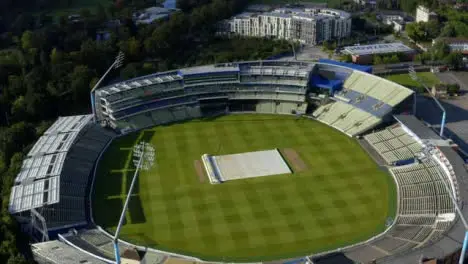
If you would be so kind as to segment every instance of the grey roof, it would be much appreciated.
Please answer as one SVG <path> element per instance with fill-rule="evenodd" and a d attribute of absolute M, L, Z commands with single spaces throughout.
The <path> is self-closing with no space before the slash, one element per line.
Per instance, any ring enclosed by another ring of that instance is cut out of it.
<path fill-rule="evenodd" d="M 59 176 L 64 162 L 66 155 L 65 151 L 61 153 L 53 154 L 49 155 L 39 156 L 28 158 L 24 160 L 20 171 L 16 177 L 15 182 L 20 183 L 25 181 L 39 179 L 54 176 Z"/>
<path fill-rule="evenodd" d="M 342 19 L 346 19 L 350 17 L 349 13 L 341 10 L 326 8 L 316 8 L 318 9 L 310 8 L 280 8 L 270 11 L 257 13 L 253 12 L 244 12 L 233 17 L 234 18 L 247 18 L 259 16 L 265 16 L 285 18 L 294 18 L 292 17 L 301 18 L 307 18 L 312 19 L 332 17 L 338 17 Z"/>
<path fill-rule="evenodd" d="M 35 208 L 40 207 L 47 204 L 53 204 L 59 202 L 59 176 L 34 181 L 24 184 L 13 186 L 10 197 L 9 210 L 12 213 L 16 213 L 28 210 Z"/>
<path fill-rule="evenodd" d="M 72 132 L 68 133 L 52 134 L 42 136 L 39 139 L 27 155 L 31 157 L 38 155 L 44 155 L 56 153 L 61 152 L 67 152 L 76 138 L 78 134 L 77 132 Z"/>
<path fill-rule="evenodd" d="M 108 262 L 93 257 L 86 253 L 80 251 L 70 246 L 65 243 L 58 240 L 49 241 L 40 243 L 32 244 L 32 251 L 35 256 L 36 261 L 42 264 L 41 260 L 45 260 L 49 263 L 64 264 L 103 264 Z"/>
<path fill-rule="evenodd" d="M 60 202 L 59 201 L 59 192 L 60 178 L 67 153 L 75 141 L 80 132 L 91 120 L 91 115 L 81 115 L 77 116 L 61 117 L 57 119 L 45 133 L 36 143 L 30 151 L 27 158 L 24 160 L 20 171 L 15 179 L 15 184 L 12 188 L 9 204 L 9 209 L 10 213 L 16 213 Z"/>
<path fill-rule="evenodd" d="M 206 74 L 209 73 L 217 73 L 230 72 L 239 71 L 239 67 L 237 66 L 232 65 L 228 66 L 210 65 L 205 65 L 207 66 L 200 66 L 181 69 L 179 70 L 182 75 Z"/>
<path fill-rule="evenodd" d="M 343 52 L 353 55 L 360 55 L 381 54 L 391 53 L 404 52 L 413 52 L 415 51 L 411 48 L 407 46 L 402 43 L 396 42 L 398 43 L 373 44 L 369 45 L 362 45 L 348 46 L 344 48 Z"/>
<path fill-rule="evenodd" d="M 251 66 L 249 67 L 243 67 L 241 71 L 242 74 L 267 75 L 276 76 L 280 75 L 283 76 L 306 77 L 310 74 L 310 69 L 305 67 L 291 66 L 288 67 L 284 66 Z"/>
<path fill-rule="evenodd" d="M 79 131 L 92 119 L 92 115 L 77 115 L 79 116 L 75 116 L 59 117 L 44 133 L 45 135 L 61 133 L 72 132 L 77 132 Z"/>
<path fill-rule="evenodd" d="M 170 82 L 177 80 L 181 80 L 183 78 L 176 71 L 172 71 L 170 72 L 166 72 L 149 75 L 132 79 L 122 82 L 117 83 L 98 89 L 97 92 L 102 93 L 106 95 L 110 95 L 124 91 L 135 89 L 140 87 L 154 84 L 158 84 Z"/>
<path fill-rule="evenodd" d="M 398 121 L 403 125 L 409 129 L 414 133 L 422 140 L 440 140 L 441 138 L 430 128 L 426 126 L 423 122 L 418 119 L 413 115 L 394 115 L 394 118 Z"/>

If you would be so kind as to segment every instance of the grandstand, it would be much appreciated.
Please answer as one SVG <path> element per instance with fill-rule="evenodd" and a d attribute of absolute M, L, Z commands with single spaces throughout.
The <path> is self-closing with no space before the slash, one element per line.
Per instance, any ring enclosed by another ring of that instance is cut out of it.
<path fill-rule="evenodd" d="M 402 161 L 414 159 L 415 156 L 422 151 L 422 145 L 409 135 L 404 130 L 400 125 L 396 125 L 387 128 L 381 131 L 369 134 L 364 136 L 364 138 L 378 153 L 389 164 L 394 164 L 398 161 Z"/>
<path fill-rule="evenodd" d="M 380 78 L 374 76 L 364 72 L 357 71 L 353 71 L 343 84 L 343 89 L 334 95 L 334 102 L 319 107 L 312 115 L 318 120 L 335 128 L 350 136 L 354 136 L 362 133 L 376 126 L 382 122 L 385 117 L 392 113 L 393 108 L 408 98 L 413 92 L 407 88 Z"/>
<path fill-rule="evenodd" d="M 101 150 L 115 134 L 91 123 L 91 115 L 79 116 L 61 117 L 50 127 L 31 149 L 24 161 L 21 169 L 15 180 L 15 184 L 12 189 L 9 207 L 9 211 L 21 222 L 28 226 L 30 232 L 34 232 L 31 210 L 35 210 L 34 215 L 39 214 L 47 221 L 46 226 L 49 231 L 57 230 L 73 226 L 82 226 L 88 223 L 86 212 L 86 201 L 88 189 L 89 177 L 95 162 Z"/>
<path fill-rule="evenodd" d="M 305 96 L 308 89 L 309 77 L 314 64 L 298 62 L 284 62 L 267 61 L 261 62 L 234 63 L 204 66 L 189 68 L 146 76 L 102 88 L 96 91 L 96 104 L 98 116 L 114 128 L 131 130 L 188 119 L 237 111 L 267 113 L 291 114 L 297 112 L 305 113 L 307 106 Z"/>
<path fill-rule="evenodd" d="M 384 235 L 377 239 L 364 244 L 360 246 L 345 251 L 345 254 L 351 259 L 365 263 L 369 262 L 375 259 L 380 259 L 384 260 L 384 257 L 402 253 L 412 249 L 422 248 L 439 240 L 444 233 L 453 225 L 456 218 L 455 209 L 452 203 L 445 187 L 443 181 L 449 182 L 449 177 L 433 159 L 425 162 L 390 168 L 391 173 L 397 181 L 399 200 L 399 204 L 398 213 L 395 221 L 391 228 L 386 231 Z"/>

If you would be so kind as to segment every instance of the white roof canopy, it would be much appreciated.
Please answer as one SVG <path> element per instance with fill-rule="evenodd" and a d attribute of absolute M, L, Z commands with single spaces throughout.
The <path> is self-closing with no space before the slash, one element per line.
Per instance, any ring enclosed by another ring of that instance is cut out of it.
<path fill-rule="evenodd" d="M 59 117 L 36 143 L 30 151 L 27 158 L 23 162 L 21 169 L 15 180 L 15 184 L 12 188 L 9 204 L 9 211 L 12 213 L 17 213 L 52 204 L 59 202 L 59 195 L 60 177 L 67 153 L 75 141 L 79 133 L 92 119 L 92 115 L 81 115 L 79 116 Z"/>

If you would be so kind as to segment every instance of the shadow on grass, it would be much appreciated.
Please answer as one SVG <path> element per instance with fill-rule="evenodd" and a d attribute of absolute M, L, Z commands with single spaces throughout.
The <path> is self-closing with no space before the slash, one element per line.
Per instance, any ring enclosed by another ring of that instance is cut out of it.
<path fill-rule="evenodd" d="M 114 198 L 116 199 L 110 199 L 104 200 L 104 204 L 99 207 L 99 208 L 100 209 L 95 211 L 96 222 L 100 225 L 105 228 L 111 227 L 117 225 L 120 217 L 121 212 L 123 208 L 123 200 L 118 198 Z"/>
<path fill-rule="evenodd" d="M 141 200 L 139 196 L 132 196 L 129 202 L 128 210 L 130 215 L 130 220 L 132 224 L 145 223 L 146 219 L 142 205 L 142 204 Z"/>

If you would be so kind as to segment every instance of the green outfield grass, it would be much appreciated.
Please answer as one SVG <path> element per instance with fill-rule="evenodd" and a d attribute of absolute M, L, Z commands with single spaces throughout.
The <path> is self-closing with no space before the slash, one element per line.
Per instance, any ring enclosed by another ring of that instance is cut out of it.
<path fill-rule="evenodd" d="M 378 167 L 356 141 L 329 127 L 315 121 L 288 116 L 264 115 L 231 115 L 212 119 L 197 120 L 149 129 L 118 139 L 112 143 L 99 165 L 93 202 L 95 222 L 113 233 L 116 226 L 125 196 L 134 172 L 131 155 L 132 145 L 141 140 L 150 141 L 155 147 L 157 164 L 150 171 L 140 173 L 121 234 L 124 240 L 152 247 L 196 256 L 207 260 L 250 261 L 281 259 L 333 249 L 367 239 L 383 231 L 387 217 L 393 217 L 396 210 L 396 194 L 394 182 L 389 174 Z M 200 160 L 202 154 L 227 154 L 269 149 L 294 148 L 307 165 L 309 170 L 297 173 L 232 181 L 212 186 L 207 179 L 201 183 L 194 168 L 194 160 Z"/>

